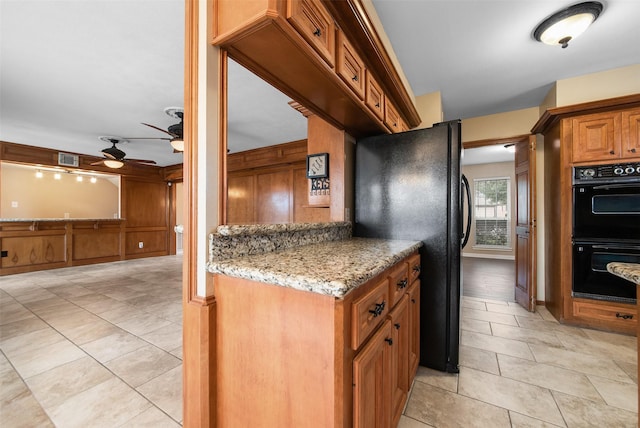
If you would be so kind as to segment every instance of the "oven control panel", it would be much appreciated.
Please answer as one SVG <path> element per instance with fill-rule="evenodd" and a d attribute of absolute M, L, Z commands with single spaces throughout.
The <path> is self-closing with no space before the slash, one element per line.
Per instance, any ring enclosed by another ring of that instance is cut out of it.
<path fill-rule="evenodd" d="M 619 164 L 600 165 L 579 167 L 574 167 L 573 184 L 591 182 L 606 182 L 633 181 L 640 180 L 640 163 L 623 163 Z"/>

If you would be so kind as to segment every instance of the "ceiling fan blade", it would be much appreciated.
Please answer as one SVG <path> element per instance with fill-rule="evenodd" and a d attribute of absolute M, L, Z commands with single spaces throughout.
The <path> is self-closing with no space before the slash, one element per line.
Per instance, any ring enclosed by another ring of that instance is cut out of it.
<path fill-rule="evenodd" d="M 123 161 L 132 162 L 143 164 L 155 165 L 156 163 L 156 162 L 152 160 L 134 159 L 128 159 L 128 158 Z"/>
<path fill-rule="evenodd" d="M 142 123 L 142 124 L 150 127 L 165 133 L 173 137 L 177 137 L 178 136 L 174 134 L 169 132 L 168 131 L 153 125 L 145 123 Z"/>
<path fill-rule="evenodd" d="M 89 165 L 95 166 L 98 165 L 103 165 L 103 160 L 99 160 L 101 161 L 94 162 Z"/>
<path fill-rule="evenodd" d="M 171 141 L 172 138 L 164 137 L 134 137 L 132 138 L 127 138 L 127 140 L 162 140 Z"/>

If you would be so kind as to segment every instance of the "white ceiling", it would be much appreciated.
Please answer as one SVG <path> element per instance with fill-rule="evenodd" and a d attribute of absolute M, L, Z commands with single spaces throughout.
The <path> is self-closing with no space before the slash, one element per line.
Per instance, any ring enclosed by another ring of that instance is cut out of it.
<path fill-rule="evenodd" d="M 183 68 L 184 0 L 0 0 L 0 140 L 99 156 L 105 144 L 97 138 L 101 135 L 158 138 L 166 135 L 140 124 L 146 122 L 165 129 L 176 121 L 163 113 L 164 107 L 183 106 Z M 552 83 L 557 80 L 613 68 L 640 63 L 640 24 L 640 0 L 605 0 L 605 10 L 593 26 L 566 49 L 542 45 L 530 38 L 534 27 L 548 15 L 573 3 L 564 1 L 524 0 L 422 0 L 372 0 L 415 95 L 441 90 L 445 120 L 478 116 L 539 105 Z M 290 100 L 233 64 L 229 81 L 229 146 L 236 151 L 306 138 L 306 125 L 302 116 L 286 104 Z M 134 140 L 120 148 L 131 158 L 153 159 L 160 165 L 170 165 L 182 162 L 182 154 L 174 154 L 166 140 Z"/>

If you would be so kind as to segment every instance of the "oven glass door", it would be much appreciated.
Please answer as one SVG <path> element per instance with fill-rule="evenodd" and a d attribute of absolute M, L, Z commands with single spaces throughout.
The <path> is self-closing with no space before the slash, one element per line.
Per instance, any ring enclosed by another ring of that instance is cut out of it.
<path fill-rule="evenodd" d="M 611 262 L 640 263 L 640 245 L 608 244 L 582 242 L 575 242 L 573 248 L 573 296 L 579 297 L 628 303 L 636 303 L 636 289 L 635 285 L 608 272 L 605 266 Z"/>
<path fill-rule="evenodd" d="M 574 186 L 573 193 L 574 206 L 573 211 L 573 239 L 595 238 L 618 239 L 640 239 L 640 183 L 630 183 L 628 184 L 578 185 Z"/>

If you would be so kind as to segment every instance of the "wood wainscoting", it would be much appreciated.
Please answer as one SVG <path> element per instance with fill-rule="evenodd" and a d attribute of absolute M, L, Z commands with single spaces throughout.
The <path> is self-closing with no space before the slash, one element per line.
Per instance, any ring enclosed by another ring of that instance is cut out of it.
<path fill-rule="evenodd" d="M 78 154 L 79 168 L 83 171 L 97 171 L 120 175 L 120 219 L 8 219 L 0 222 L 0 247 L 4 255 L 0 260 L 0 275 L 138 258 L 176 254 L 176 236 L 174 230 L 176 219 L 176 190 L 172 183 L 182 181 L 182 164 L 165 167 L 130 164 L 116 171 L 99 165 L 91 164 L 101 158 Z M 57 150 L 30 146 L 0 141 L 0 161 L 31 165 L 57 166 Z"/>
<path fill-rule="evenodd" d="M 13 221 L 0 222 L 0 241 L 2 245 L 2 258 L 0 258 L 0 276 L 5 275 L 49 269 L 115 261 L 123 259 L 123 249 L 124 221 L 117 219 L 98 219 L 94 220 L 59 220 Z"/>

